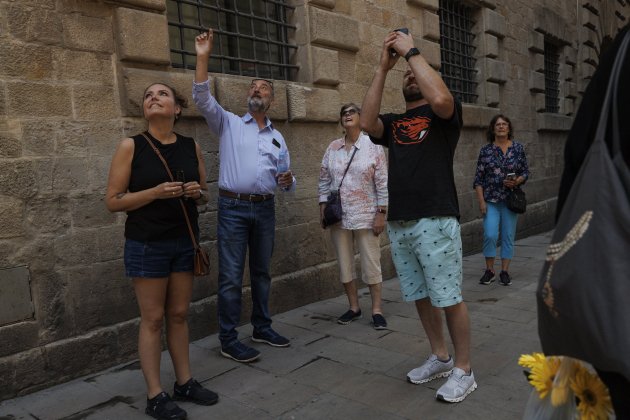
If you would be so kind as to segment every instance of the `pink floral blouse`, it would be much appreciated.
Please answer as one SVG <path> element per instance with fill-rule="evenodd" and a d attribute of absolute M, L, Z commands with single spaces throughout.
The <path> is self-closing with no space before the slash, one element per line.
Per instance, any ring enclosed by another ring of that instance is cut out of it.
<path fill-rule="evenodd" d="M 341 227 L 345 229 L 372 229 L 377 206 L 388 206 L 387 176 L 387 161 L 383 147 L 372 143 L 367 135 L 362 132 L 352 148 L 348 153 L 345 149 L 345 138 L 340 138 L 332 141 L 325 152 L 320 170 L 318 189 L 320 203 L 326 202 L 329 193 L 338 189 L 346 167 L 356 147 L 357 151 L 341 186 L 342 218 Z"/>

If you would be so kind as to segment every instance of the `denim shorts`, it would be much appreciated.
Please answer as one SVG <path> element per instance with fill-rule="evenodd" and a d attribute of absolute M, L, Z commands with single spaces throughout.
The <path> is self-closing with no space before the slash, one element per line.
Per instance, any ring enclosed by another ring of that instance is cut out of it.
<path fill-rule="evenodd" d="M 455 217 L 432 217 L 409 221 L 388 221 L 388 233 L 390 240 L 392 256 L 397 272 L 404 301 L 414 301 L 429 297 L 433 306 L 438 307 L 448 307 L 464 301 L 461 294 L 462 274 L 462 249 L 459 223 Z"/>
<path fill-rule="evenodd" d="M 138 241 L 130 239 L 126 239 L 124 252 L 124 259 L 126 276 L 130 277 L 153 278 L 161 278 L 168 277 L 171 272 L 192 272 L 194 264 L 194 249 L 190 237 L 183 237 L 178 239 L 153 241 Z"/>

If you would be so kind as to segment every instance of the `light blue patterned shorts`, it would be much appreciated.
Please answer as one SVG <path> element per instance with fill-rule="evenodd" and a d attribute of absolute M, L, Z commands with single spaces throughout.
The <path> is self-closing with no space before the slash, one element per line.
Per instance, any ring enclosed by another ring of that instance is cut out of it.
<path fill-rule="evenodd" d="M 388 232 L 393 260 L 396 268 L 400 284 L 402 296 L 405 301 L 414 301 L 429 297 L 433 306 L 438 307 L 448 307 L 464 301 L 461 294 L 462 274 L 462 250 L 460 230 L 460 225 L 455 217 L 432 217 L 409 221 L 388 221 Z"/>

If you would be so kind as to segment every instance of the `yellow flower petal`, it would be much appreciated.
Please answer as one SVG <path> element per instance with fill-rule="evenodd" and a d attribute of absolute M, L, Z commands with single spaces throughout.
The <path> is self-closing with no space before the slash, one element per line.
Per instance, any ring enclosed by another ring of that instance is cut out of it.
<path fill-rule="evenodd" d="M 532 368 L 529 379 L 530 383 L 535 387 L 538 392 L 541 399 L 544 399 L 549 393 L 552 390 L 553 382 L 560 366 L 560 359 L 557 357 L 547 357 L 534 366 Z"/>
<path fill-rule="evenodd" d="M 522 354 L 517 363 L 521 366 L 532 369 L 535 366 L 541 363 L 545 358 L 544 354 L 535 352 L 531 354 Z"/>
<path fill-rule="evenodd" d="M 583 368 L 577 371 L 571 381 L 571 388 L 579 400 L 578 407 L 582 419 L 591 420 L 608 419 L 612 413 L 612 406 L 608 390 L 598 376 Z"/>

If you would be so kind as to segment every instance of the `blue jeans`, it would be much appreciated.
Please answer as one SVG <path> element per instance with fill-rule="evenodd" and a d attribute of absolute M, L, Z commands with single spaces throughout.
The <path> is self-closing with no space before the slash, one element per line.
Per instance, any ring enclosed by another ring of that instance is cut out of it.
<path fill-rule="evenodd" d="M 271 280 L 269 272 L 271 257 L 273 252 L 275 229 L 275 204 L 273 199 L 260 202 L 252 202 L 223 197 L 218 198 L 218 225 L 217 229 L 219 266 L 218 301 L 218 312 L 220 331 L 219 337 L 223 348 L 228 347 L 238 340 L 238 333 L 236 329 L 240 321 L 242 297 L 242 287 L 245 259 L 249 246 L 249 264 L 252 304 L 251 322 L 255 330 L 262 331 L 271 327 L 271 321 L 268 304 Z"/>
<path fill-rule="evenodd" d="M 512 259 L 513 255 L 513 248 L 516 230 L 517 220 L 517 214 L 509 210 L 504 202 L 498 203 L 487 202 L 487 211 L 483 221 L 484 234 L 483 245 L 483 253 L 485 258 L 494 258 L 496 255 L 496 249 L 499 236 L 499 227 L 501 234 L 501 259 Z"/>

